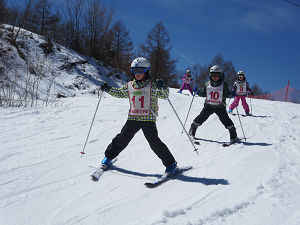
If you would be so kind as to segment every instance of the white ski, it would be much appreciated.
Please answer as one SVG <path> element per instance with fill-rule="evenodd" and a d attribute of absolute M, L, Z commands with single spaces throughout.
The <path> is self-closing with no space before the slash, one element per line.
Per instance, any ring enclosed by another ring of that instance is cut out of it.
<path fill-rule="evenodd" d="M 162 184 L 163 183 L 164 183 L 171 179 L 176 178 L 177 175 L 182 174 L 182 173 L 191 169 L 192 169 L 192 166 L 187 166 L 185 167 L 181 167 L 180 166 L 179 171 L 178 173 L 173 175 L 171 174 L 166 174 L 168 173 L 163 174 L 163 175 L 152 182 L 146 182 L 144 185 L 149 188 L 154 188 Z"/>
<path fill-rule="evenodd" d="M 106 168 L 105 168 L 101 166 L 92 174 L 91 175 L 93 181 L 98 181 L 102 174 L 107 170 L 108 170 L 109 166 L 118 160 L 116 159 L 118 158 L 116 158 L 112 160 L 110 165 Z"/>

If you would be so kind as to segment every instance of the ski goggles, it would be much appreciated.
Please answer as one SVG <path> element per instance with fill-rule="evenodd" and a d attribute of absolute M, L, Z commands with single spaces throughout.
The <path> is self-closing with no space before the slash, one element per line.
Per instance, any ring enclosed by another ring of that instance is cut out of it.
<path fill-rule="evenodd" d="M 211 72 L 211 77 L 220 77 L 220 73 L 214 72 L 212 74 Z"/>
<path fill-rule="evenodd" d="M 147 72 L 147 70 L 148 72 L 150 68 L 148 67 L 132 67 L 131 70 L 132 73 L 135 74 L 142 74 Z"/>

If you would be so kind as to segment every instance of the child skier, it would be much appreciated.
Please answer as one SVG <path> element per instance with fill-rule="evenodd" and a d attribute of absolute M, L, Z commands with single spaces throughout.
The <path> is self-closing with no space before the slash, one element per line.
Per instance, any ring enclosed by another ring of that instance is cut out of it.
<path fill-rule="evenodd" d="M 185 89 L 188 89 L 193 96 L 192 88 L 190 86 L 190 82 L 194 80 L 191 77 L 191 72 L 190 70 L 186 70 L 186 74 L 183 77 L 182 82 L 183 80 L 182 85 L 179 91 L 177 92 L 179 93 L 183 93 L 181 92 Z"/>
<path fill-rule="evenodd" d="M 166 145 L 162 142 L 158 136 L 158 133 L 156 125 L 156 119 L 158 108 L 158 98 L 167 98 L 169 94 L 169 90 L 163 80 L 157 80 L 153 83 L 150 79 L 150 63 L 146 58 L 140 57 L 133 60 L 131 66 L 131 72 L 134 77 L 133 81 L 128 82 L 127 84 L 120 88 L 115 88 L 110 86 L 106 83 L 102 83 L 101 90 L 117 98 L 129 98 L 130 107 L 127 121 L 119 134 L 115 136 L 112 141 L 108 146 L 105 152 L 105 156 L 102 162 L 102 166 L 104 169 L 108 167 L 113 159 L 119 155 L 127 146 L 137 132 L 141 129 L 151 148 L 154 152 L 161 160 L 164 166 L 166 167 L 165 172 L 171 174 L 176 174 L 178 171 L 177 163 Z"/>
<path fill-rule="evenodd" d="M 234 101 L 233 102 L 230 106 L 229 109 L 229 113 L 232 113 L 233 109 L 237 107 L 239 104 L 240 99 L 243 107 L 247 116 L 250 116 L 249 107 L 246 101 L 246 95 L 248 92 L 251 96 L 252 92 L 246 79 L 245 75 L 243 71 L 239 71 L 237 74 L 238 79 L 237 80 L 234 84 L 232 90 L 232 96 L 234 97 Z"/>
<path fill-rule="evenodd" d="M 228 85 L 224 80 L 224 76 L 221 69 L 218 65 L 211 66 L 210 72 L 209 81 L 206 82 L 204 87 L 201 91 L 197 87 L 192 91 L 196 94 L 202 97 L 206 97 L 205 103 L 203 108 L 199 115 L 195 118 L 190 128 L 189 133 L 192 138 L 194 139 L 197 128 L 205 122 L 208 118 L 208 117 L 214 113 L 216 113 L 222 123 L 225 127 L 225 128 L 229 130 L 230 136 L 230 142 L 233 143 L 238 141 L 236 129 L 231 119 L 230 119 L 226 110 L 226 97 L 230 97 L 230 90 L 228 89 Z"/>

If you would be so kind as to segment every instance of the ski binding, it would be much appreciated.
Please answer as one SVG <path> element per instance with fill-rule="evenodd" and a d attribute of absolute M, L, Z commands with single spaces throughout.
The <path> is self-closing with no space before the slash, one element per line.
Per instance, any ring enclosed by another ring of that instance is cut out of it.
<path fill-rule="evenodd" d="M 154 188 L 170 180 L 171 179 L 176 178 L 177 175 L 182 174 L 182 173 L 191 169 L 192 169 L 192 166 L 187 166 L 185 167 L 180 167 L 178 173 L 173 175 L 174 174 L 166 174 L 168 173 L 163 174 L 163 175 L 152 182 L 146 182 L 144 185 L 149 188 Z"/>

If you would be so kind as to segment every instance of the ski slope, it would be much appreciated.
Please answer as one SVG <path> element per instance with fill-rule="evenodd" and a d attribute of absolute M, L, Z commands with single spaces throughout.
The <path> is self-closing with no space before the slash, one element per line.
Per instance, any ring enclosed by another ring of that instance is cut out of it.
<path fill-rule="evenodd" d="M 229 140 L 229 133 L 223 126 L 216 115 L 212 115 L 197 131 L 196 137 L 200 138 L 199 155 L 195 153 L 185 134 L 181 134 L 182 129 L 167 100 L 159 100 L 159 115 L 157 122 L 160 137 L 167 145 L 176 158 L 179 166 L 192 165 L 193 169 L 154 189 L 145 188 L 144 183 L 161 175 L 165 168 L 150 148 L 142 133 L 138 132 L 126 149 L 121 153 L 113 166 L 96 182 L 91 181 L 90 175 L 100 163 L 107 145 L 120 130 L 126 121 L 129 104 L 128 99 L 118 99 L 105 94 L 101 101 L 86 149 L 86 154 L 81 158 L 81 152 L 99 99 L 94 96 L 87 94 L 78 97 L 62 99 L 58 106 L 21 109 L 12 108 L 0 109 L 0 225 L 69 225 L 73 224 L 88 225 L 112 225 L 121 224 L 126 225 L 159 224 L 194 225 L 300 225 L 300 121 L 300 104 L 251 99 L 254 117 L 240 117 L 247 141 L 225 148 L 220 144 Z M 175 89 L 171 89 L 170 99 L 183 122 L 193 97 L 177 94 Z M 187 124 L 187 128 L 202 109 L 204 98 L 195 97 Z M 237 129 L 239 137 L 244 136 L 237 116 L 230 115 Z M 239 112 L 245 113 L 240 105 Z"/>

